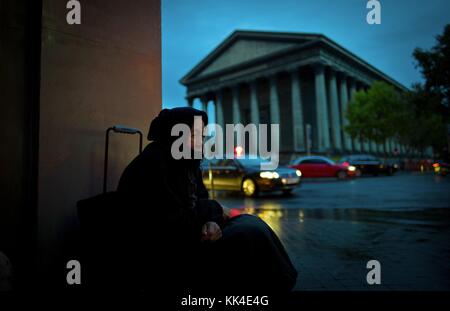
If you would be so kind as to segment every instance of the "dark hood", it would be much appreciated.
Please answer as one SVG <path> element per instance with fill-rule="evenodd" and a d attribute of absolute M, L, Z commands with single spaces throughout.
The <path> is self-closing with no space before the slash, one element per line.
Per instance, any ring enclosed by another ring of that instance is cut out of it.
<path fill-rule="evenodd" d="M 168 143 L 170 144 L 178 138 L 177 136 L 171 136 L 171 130 L 174 125 L 179 124 L 185 124 L 192 128 L 195 116 L 201 116 L 204 123 L 206 126 L 208 123 L 208 117 L 206 112 L 189 107 L 176 107 L 178 108 L 167 109 L 163 109 L 156 118 L 152 120 L 147 137 L 148 140 L 153 141 L 157 141 L 164 144 Z"/>
<path fill-rule="evenodd" d="M 208 123 L 208 117 L 206 112 L 189 107 L 176 107 L 178 108 L 167 109 L 163 109 L 156 118 L 152 120 L 147 137 L 148 140 L 155 142 L 161 147 L 169 160 L 181 164 L 183 163 L 198 166 L 201 160 L 189 159 L 185 159 L 175 160 L 170 153 L 171 144 L 180 136 L 172 136 L 171 133 L 172 127 L 177 124 L 185 124 L 191 128 L 194 125 L 194 116 L 201 116 L 204 123 L 206 126 Z"/>

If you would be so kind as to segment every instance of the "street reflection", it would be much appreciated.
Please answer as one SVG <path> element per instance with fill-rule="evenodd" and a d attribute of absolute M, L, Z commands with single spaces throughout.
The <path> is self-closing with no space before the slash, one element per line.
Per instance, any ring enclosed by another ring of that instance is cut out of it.
<path fill-rule="evenodd" d="M 266 222 L 281 239 L 283 235 L 282 225 L 281 221 L 286 211 L 282 209 L 282 205 L 280 204 L 269 202 L 264 202 L 255 206 L 254 201 L 248 201 L 246 205 L 243 209 L 239 209 L 239 212 L 243 214 L 248 214 L 257 216 Z M 233 212 L 233 210 L 237 210 L 232 208 L 232 213 L 236 213 L 236 211 Z"/>
<path fill-rule="evenodd" d="M 374 223 L 406 223 L 410 225 L 436 225 L 436 222 L 448 222 L 449 216 L 447 209 L 437 209 L 421 211 L 417 210 L 411 211 L 392 210 L 388 211 L 384 210 L 352 209 L 320 209 L 308 208 L 304 209 L 286 208 L 275 202 L 260 202 L 256 205 L 253 201 L 249 201 L 244 207 L 231 209 L 231 215 L 236 216 L 242 214 L 248 214 L 258 216 L 263 220 L 281 237 L 285 234 L 283 226 L 287 225 L 288 220 L 290 225 L 293 221 L 302 224 L 308 219 L 314 219 L 319 220 L 326 219 L 347 222 L 351 224 L 365 223 L 369 222 Z M 439 212 L 440 217 L 436 218 L 436 212 Z"/>

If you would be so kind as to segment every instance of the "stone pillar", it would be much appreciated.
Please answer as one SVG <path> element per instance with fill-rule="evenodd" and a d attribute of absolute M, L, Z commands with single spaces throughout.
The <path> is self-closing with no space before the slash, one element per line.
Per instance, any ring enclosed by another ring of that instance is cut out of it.
<path fill-rule="evenodd" d="M 317 138 L 317 147 L 319 152 L 326 152 L 330 147 L 329 127 L 327 107 L 326 85 L 325 84 L 324 67 L 321 63 L 314 66 L 315 72 L 315 88 L 316 110 L 316 130 L 314 134 Z"/>
<path fill-rule="evenodd" d="M 207 113 L 208 100 L 206 96 L 203 96 L 200 98 L 201 102 L 201 110 Z"/>
<path fill-rule="evenodd" d="M 384 154 L 384 146 L 381 142 L 381 144 L 377 144 L 377 149 L 379 154 Z"/>
<path fill-rule="evenodd" d="M 192 107 L 191 108 L 193 107 L 194 98 L 192 97 L 188 97 L 187 100 L 188 107 Z"/>
<path fill-rule="evenodd" d="M 356 92 L 356 82 L 352 79 L 351 78 L 350 85 L 350 101 L 353 99 L 354 95 Z M 361 145 L 359 139 L 360 138 L 353 138 L 352 141 L 353 149 L 360 152 L 361 150 Z"/>
<path fill-rule="evenodd" d="M 223 110 L 223 94 L 222 90 L 219 90 L 215 92 L 215 108 L 216 124 L 220 125 L 221 126 L 223 130 L 225 130 L 225 126 Z"/>
<path fill-rule="evenodd" d="M 271 124 L 280 124 L 280 111 L 278 94 L 277 81 L 277 77 L 278 76 L 274 75 L 269 77 L 270 97 L 270 120 Z"/>
<path fill-rule="evenodd" d="M 260 121 L 259 109 L 257 92 L 258 90 L 257 86 L 257 82 L 258 81 L 254 80 L 250 82 L 250 111 L 251 123 L 255 124 L 258 128 Z M 258 137 L 255 136 L 253 140 L 249 142 L 250 151 L 251 150 L 253 146 L 253 150 L 257 150 L 258 144 Z"/>
<path fill-rule="evenodd" d="M 299 75 L 298 68 L 290 71 L 291 83 L 291 92 L 292 114 L 293 136 L 293 145 L 294 151 L 304 151 L 305 149 L 304 123 L 303 116 L 303 109 L 301 95 L 301 88 Z"/>
<path fill-rule="evenodd" d="M 364 150 L 366 153 L 370 153 L 371 150 L 370 145 L 370 141 L 366 139 L 360 143 L 364 144 Z"/>
<path fill-rule="evenodd" d="M 371 149 L 370 146 L 371 145 L 369 140 L 365 139 L 363 140 L 365 141 L 361 141 L 361 145 L 362 143 L 364 147 L 364 151 L 367 153 L 369 153 Z M 366 91 L 366 87 L 365 85 L 361 85 L 358 90 L 361 91 Z"/>
<path fill-rule="evenodd" d="M 348 124 L 348 120 L 346 117 L 347 109 L 349 100 L 348 97 L 348 93 L 346 75 L 342 74 L 339 84 L 340 92 L 341 114 L 341 119 L 343 138 L 344 147 L 345 151 L 351 152 L 352 150 L 352 141 L 350 136 L 345 130 L 345 126 L 349 125 Z"/>
<path fill-rule="evenodd" d="M 390 147 L 391 147 L 390 143 L 390 139 L 386 139 L 385 144 L 385 148 L 387 155 L 390 155 L 391 154 L 391 150 Z"/>
<path fill-rule="evenodd" d="M 395 144 L 395 148 L 396 148 L 398 152 L 398 156 L 402 155 L 401 154 L 401 151 L 399 142 L 397 141 Z"/>
<path fill-rule="evenodd" d="M 260 121 L 259 111 L 259 107 L 257 93 L 257 82 L 256 80 L 249 82 L 250 86 L 250 111 L 251 123 L 255 124 L 257 126 L 259 125 Z"/>
<path fill-rule="evenodd" d="M 233 123 L 236 124 L 241 123 L 241 118 L 239 100 L 239 87 L 236 85 L 232 87 L 232 109 Z"/>
<path fill-rule="evenodd" d="M 329 103 L 329 107 L 331 114 L 331 118 L 332 138 L 333 146 L 336 151 L 340 152 L 342 151 L 341 132 L 341 123 L 340 118 L 338 97 L 336 77 L 336 72 L 330 67 L 329 74 L 328 85 Z"/>
<path fill-rule="evenodd" d="M 371 152 L 375 153 L 379 152 L 377 150 L 377 145 L 374 141 L 370 141 L 371 151 Z"/>
<path fill-rule="evenodd" d="M 400 147 L 400 152 L 404 157 L 406 154 L 406 149 L 405 145 L 401 144 Z"/>
<path fill-rule="evenodd" d="M 390 145 L 391 153 L 393 156 L 395 149 L 395 141 L 392 137 L 390 140 Z"/>

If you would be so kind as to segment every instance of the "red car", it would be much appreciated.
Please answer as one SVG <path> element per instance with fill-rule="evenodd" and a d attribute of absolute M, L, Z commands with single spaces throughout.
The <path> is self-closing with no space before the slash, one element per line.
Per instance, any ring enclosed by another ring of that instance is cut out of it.
<path fill-rule="evenodd" d="M 335 177 L 339 179 L 344 179 L 348 177 L 352 177 L 357 176 L 357 172 L 355 166 L 347 165 L 337 164 L 332 160 L 326 157 L 320 156 L 304 156 L 306 157 L 301 157 L 293 161 L 290 167 L 300 170 L 304 178 L 331 177 Z"/>

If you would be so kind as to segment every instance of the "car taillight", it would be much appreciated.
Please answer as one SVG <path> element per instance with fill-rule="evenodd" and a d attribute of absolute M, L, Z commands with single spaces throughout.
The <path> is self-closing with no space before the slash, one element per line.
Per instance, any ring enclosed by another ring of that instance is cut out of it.
<path fill-rule="evenodd" d="M 347 166 L 349 166 L 349 162 L 343 162 L 342 165 Z"/>
<path fill-rule="evenodd" d="M 240 157 L 243 155 L 244 150 L 242 146 L 236 146 L 234 150 L 234 155 L 239 158 Z"/>

